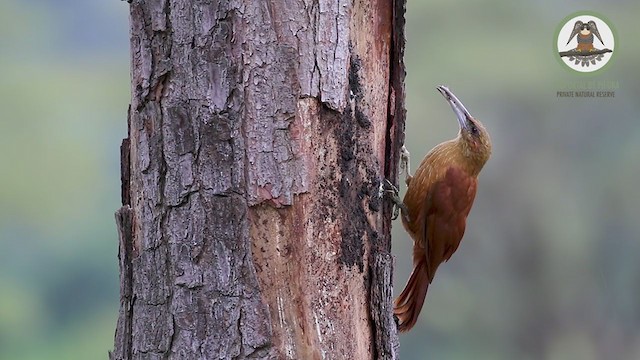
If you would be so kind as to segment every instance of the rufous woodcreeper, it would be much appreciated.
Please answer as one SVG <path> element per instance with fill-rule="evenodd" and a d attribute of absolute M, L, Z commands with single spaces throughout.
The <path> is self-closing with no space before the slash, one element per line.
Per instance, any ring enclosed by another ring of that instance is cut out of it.
<path fill-rule="evenodd" d="M 434 147 L 424 158 L 413 176 L 409 175 L 408 154 L 404 148 L 403 165 L 406 176 L 407 191 L 403 200 L 402 219 L 404 227 L 414 241 L 413 252 L 413 270 L 404 289 L 395 301 L 394 313 L 397 318 L 400 331 L 409 331 L 415 324 L 424 302 L 428 287 L 433 280 L 436 271 L 441 263 L 449 260 L 458 247 L 465 231 L 466 219 L 471 209 L 476 193 L 478 175 L 490 156 L 492 146 L 488 132 L 480 122 L 472 116 L 459 99 L 445 86 L 436 87 L 451 106 L 457 118 L 460 129 L 457 138 L 442 143 Z"/>

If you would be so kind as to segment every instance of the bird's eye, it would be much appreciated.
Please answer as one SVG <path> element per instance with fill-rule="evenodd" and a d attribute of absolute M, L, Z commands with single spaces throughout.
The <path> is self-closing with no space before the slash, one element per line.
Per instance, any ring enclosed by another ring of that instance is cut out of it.
<path fill-rule="evenodd" d="M 472 124 L 470 128 L 471 133 L 474 135 L 478 135 L 479 133 L 479 132 L 478 128 L 474 125 Z"/>

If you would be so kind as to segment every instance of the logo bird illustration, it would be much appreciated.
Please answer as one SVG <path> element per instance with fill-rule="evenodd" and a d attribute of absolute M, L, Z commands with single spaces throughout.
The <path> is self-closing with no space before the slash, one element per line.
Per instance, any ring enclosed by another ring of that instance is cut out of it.
<path fill-rule="evenodd" d="M 593 45 L 594 39 L 594 34 L 604 46 L 604 43 L 598 30 L 595 21 L 591 20 L 586 23 L 578 20 L 574 25 L 573 30 L 567 43 L 567 46 L 571 41 L 577 34 L 577 46 L 575 50 L 579 52 L 586 51 L 590 52 L 597 50 Z"/>

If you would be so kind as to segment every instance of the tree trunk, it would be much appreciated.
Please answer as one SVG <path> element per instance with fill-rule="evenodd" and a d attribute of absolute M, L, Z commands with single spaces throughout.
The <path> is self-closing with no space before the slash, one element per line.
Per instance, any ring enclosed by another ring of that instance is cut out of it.
<path fill-rule="evenodd" d="M 122 207 L 116 214 L 120 240 L 121 306 L 111 359 L 231 359 L 240 358 L 315 359 L 390 359 L 396 357 L 397 337 L 391 311 L 390 205 L 378 196 L 382 178 L 397 179 L 396 164 L 404 128 L 404 76 L 403 55 L 404 1 L 334 0 L 173 0 L 132 0 L 131 13 L 132 99 L 129 114 L 129 137 L 122 142 Z"/>

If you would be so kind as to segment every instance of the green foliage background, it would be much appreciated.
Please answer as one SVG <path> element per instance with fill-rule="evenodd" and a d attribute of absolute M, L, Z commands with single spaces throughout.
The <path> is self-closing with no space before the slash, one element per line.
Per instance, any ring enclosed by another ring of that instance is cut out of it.
<path fill-rule="evenodd" d="M 449 263 L 442 266 L 432 286 L 416 330 L 401 337 L 403 359 L 640 359 L 640 192 L 637 185 L 640 178 L 640 74 L 637 70 L 640 46 L 635 34 L 640 2 L 618 1 L 604 5 L 593 2 L 543 2 L 476 1 L 464 2 L 409 0 L 407 15 L 407 141 L 414 169 L 429 148 L 455 135 L 457 125 L 449 107 L 434 88 L 439 84 L 449 85 L 488 128 L 494 141 L 494 154 L 481 175 L 479 191 L 462 246 Z M 126 134 L 126 111 L 129 100 L 128 5 L 119 1 L 0 1 L 0 309 L 0 359 L 104 359 L 111 348 L 118 306 L 117 239 L 112 213 L 119 205 L 119 143 Z M 580 9 L 601 12 L 617 27 L 616 56 L 608 69 L 593 76 L 577 76 L 558 64 L 552 53 L 553 33 L 561 18 Z M 614 99 L 561 99 L 555 93 L 570 84 L 590 80 L 618 81 Z M 397 222 L 394 231 L 397 291 L 404 283 L 411 268 L 410 242 Z"/>

